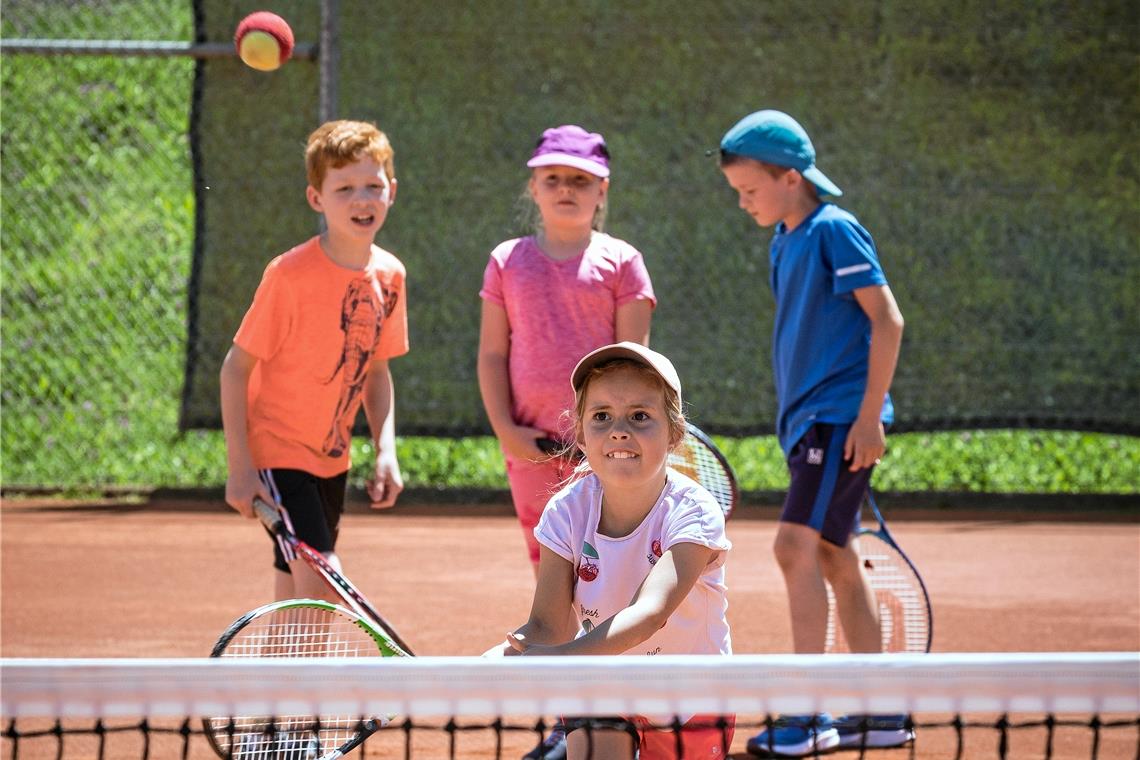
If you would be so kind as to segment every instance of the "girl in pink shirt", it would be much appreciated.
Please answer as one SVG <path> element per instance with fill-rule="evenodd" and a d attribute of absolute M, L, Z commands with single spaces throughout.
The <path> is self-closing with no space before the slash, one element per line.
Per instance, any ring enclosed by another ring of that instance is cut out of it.
<path fill-rule="evenodd" d="M 564 379 L 582 356 L 600 346 L 623 340 L 647 344 L 655 295 L 641 254 L 629 244 L 601 232 L 609 183 L 609 157 L 603 137 L 571 124 L 545 130 L 528 164 L 532 172 L 527 188 L 542 221 L 536 234 L 506 241 L 494 248 L 484 274 L 478 372 L 481 395 L 491 425 L 503 450 L 512 497 L 536 573 L 540 553 L 533 533 L 544 505 L 570 473 L 564 460 L 543 452 L 535 442 L 546 437 L 565 445 L 572 440 L 568 414 L 574 398 Z"/>

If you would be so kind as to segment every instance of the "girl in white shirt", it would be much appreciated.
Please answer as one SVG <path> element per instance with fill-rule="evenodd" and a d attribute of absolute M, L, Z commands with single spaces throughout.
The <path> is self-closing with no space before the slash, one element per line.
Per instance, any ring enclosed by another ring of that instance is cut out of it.
<path fill-rule="evenodd" d="M 682 654 L 731 654 L 724 575 L 725 556 L 731 545 L 725 536 L 724 514 L 713 497 L 698 484 L 666 466 L 668 453 L 685 438 L 679 377 L 669 359 L 639 344 L 625 341 L 595 350 L 579 361 L 571 376 L 576 401 L 575 436 L 589 471 L 551 498 L 534 533 L 540 544 L 538 581 L 529 619 L 487 655 Z M 630 731 L 592 731 L 595 757 L 652 759 L 676 757 L 676 738 L 670 731 L 653 729 L 645 717 L 629 715 Z M 717 727 L 717 716 L 680 716 L 686 726 L 682 733 L 685 758 L 724 758 L 733 735 L 732 717 Z M 584 758 L 589 750 L 585 730 L 569 732 L 568 758 Z"/>

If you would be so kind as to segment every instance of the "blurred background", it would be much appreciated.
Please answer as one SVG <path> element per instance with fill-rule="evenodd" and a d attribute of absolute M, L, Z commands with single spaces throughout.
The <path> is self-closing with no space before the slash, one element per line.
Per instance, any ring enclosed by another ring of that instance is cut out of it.
<path fill-rule="evenodd" d="M 217 370 L 267 262 L 318 229 L 304 198 L 303 143 L 326 117 L 375 121 L 393 141 L 401 195 L 377 241 L 403 259 L 408 271 L 411 353 L 394 361 L 401 465 L 409 485 L 442 496 L 505 491 L 502 461 L 481 409 L 475 372 L 481 274 L 493 245 L 526 230 L 519 205 L 529 153 L 543 128 L 573 122 L 606 135 L 614 166 L 607 230 L 643 251 L 659 298 L 651 342 L 678 364 L 693 422 L 715 435 L 751 496 L 764 499 L 785 486 L 785 468 L 771 432 L 775 407 L 769 364 L 772 299 L 767 283 L 767 232 L 743 215 L 708 151 L 740 116 L 765 107 L 790 112 L 815 142 L 820 167 L 846 192 L 838 201 L 870 230 L 908 326 L 893 393 L 898 417 L 875 485 L 893 493 L 1060 495 L 1135 505 L 1140 491 L 1140 166 L 1140 10 L 1123 0 L 1016 3 L 851 0 L 841 3 L 733 0 L 552 3 L 499 0 L 438 2 L 159 0 L 6 0 L 2 17 L 2 339 L 0 439 L 4 492 L 149 492 L 155 489 L 219 489 L 226 476 L 218 407 Z M 266 8 L 286 18 L 299 43 L 296 57 L 274 73 L 251 70 L 233 55 L 232 32 L 243 15 Z M 362 438 L 354 446 L 358 466 L 370 452 Z"/>

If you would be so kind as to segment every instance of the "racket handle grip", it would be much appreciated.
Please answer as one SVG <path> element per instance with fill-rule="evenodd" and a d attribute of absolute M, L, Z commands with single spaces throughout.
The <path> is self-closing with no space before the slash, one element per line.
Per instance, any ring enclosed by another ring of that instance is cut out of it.
<path fill-rule="evenodd" d="M 535 440 L 536 445 L 543 453 L 554 456 L 561 453 L 563 448 L 562 444 L 548 437 L 540 437 Z"/>
<path fill-rule="evenodd" d="M 258 519 L 270 530 L 275 531 L 282 522 L 280 515 L 275 507 L 259 497 L 255 496 L 252 502 L 254 512 Z"/>

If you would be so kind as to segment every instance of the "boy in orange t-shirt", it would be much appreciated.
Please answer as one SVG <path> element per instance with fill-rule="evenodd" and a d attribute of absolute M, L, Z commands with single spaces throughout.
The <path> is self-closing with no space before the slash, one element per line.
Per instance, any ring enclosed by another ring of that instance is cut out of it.
<path fill-rule="evenodd" d="M 228 462 L 226 502 L 249 519 L 254 497 L 282 505 L 297 536 L 340 566 L 334 552 L 350 464 L 351 427 L 362 404 L 369 422 L 377 456 L 367 488 L 373 509 L 392 507 L 403 486 L 395 449 L 394 388 L 387 360 L 408 352 L 405 270 L 398 258 L 372 243 L 395 199 L 394 154 L 386 135 L 370 123 L 333 120 L 311 133 L 305 152 L 308 204 L 325 218 L 326 231 L 271 260 L 221 368 L 221 403 Z M 275 546 L 275 598 L 330 598 L 330 593 L 306 564 Z"/>

